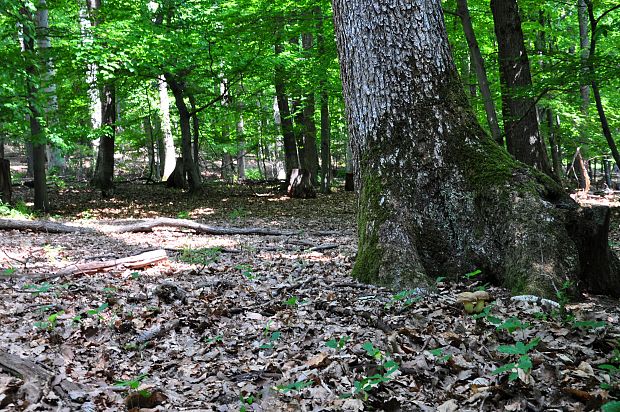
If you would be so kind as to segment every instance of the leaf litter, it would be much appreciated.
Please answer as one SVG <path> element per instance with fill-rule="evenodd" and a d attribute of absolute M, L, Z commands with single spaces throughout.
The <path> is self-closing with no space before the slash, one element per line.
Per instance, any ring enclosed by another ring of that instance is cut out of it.
<path fill-rule="evenodd" d="M 346 192 L 304 201 L 285 198 L 266 187 L 216 188 L 206 196 L 186 199 L 184 217 L 231 227 L 257 226 L 296 230 L 290 236 L 204 236 L 180 229 L 162 229 L 149 233 L 104 234 L 100 233 L 58 234 L 7 231 L 0 237 L 2 275 L 0 313 L 0 407 L 9 410 L 60 410 L 327 411 L 331 410 L 442 411 L 480 411 L 597 410 L 620 396 L 620 336 L 618 301 L 586 295 L 581 302 L 557 306 L 510 299 L 509 291 L 484 285 L 484 274 L 450 274 L 425 288 L 396 290 L 359 283 L 348 276 L 355 256 L 354 197 Z M 178 217 L 180 193 L 153 186 L 131 185 L 110 201 L 97 200 L 95 192 L 84 191 L 55 199 L 65 203 L 56 219 L 91 227 L 159 216 Z M 33 275 L 54 273 L 71 264 L 121 258 L 156 249 L 166 249 L 168 260 L 143 269 L 114 268 L 110 271 L 29 282 Z M 460 293 L 485 289 L 494 300 L 479 313 L 467 314 L 458 299 Z"/>

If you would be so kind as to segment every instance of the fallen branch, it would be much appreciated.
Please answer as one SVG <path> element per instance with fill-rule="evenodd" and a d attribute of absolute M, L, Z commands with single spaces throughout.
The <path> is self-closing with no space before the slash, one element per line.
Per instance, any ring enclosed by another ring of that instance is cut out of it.
<path fill-rule="evenodd" d="M 99 230 L 104 233 L 123 233 L 152 232 L 154 228 L 161 227 L 170 227 L 195 230 L 197 233 L 213 235 L 248 235 L 271 236 L 284 236 L 293 235 L 297 233 L 296 231 L 282 231 L 256 227 L 244 228 L 236 228 L 216 227 L 203 224 L 188 219 L 158 218 L 157 219 L 147 220 L 134 224 L 115 226 L 109 226 Z M 93 229 L 48 221 L 37 221 L 6 219 L 0 219 L 0 230 L 29 230 L 37 232 L 54 233 L 92 233 L 98 231 Z"/>
<path fill-rule="evenodd" d="M 93 262 L 70 265 L 55 273 L 53 276 L 67 276 L 75 274 L 91 274 L 110 269 L 121 265 L 127 268 L 134 269 L 142 268 L 150 266 L 162 261 L 167 260 L 167 254 L 165 250 L 160 249 L 157 250 L 146 252 L 140 254 L 119 259 L 108 260 L 99 262 Z"/>
<path fill-rule="evenodd" d="M 18 391 L 19 398 L 24 398 L 26 402 L 30 405 L 37 403 L 43 396 L 43 388 L 49 384 L 52 376 L 51 373 L 44 369 L 39 365 L 31 361 L 0 350 L 0 368 L 13 375 L 21 378 L 24 382 Z"/>

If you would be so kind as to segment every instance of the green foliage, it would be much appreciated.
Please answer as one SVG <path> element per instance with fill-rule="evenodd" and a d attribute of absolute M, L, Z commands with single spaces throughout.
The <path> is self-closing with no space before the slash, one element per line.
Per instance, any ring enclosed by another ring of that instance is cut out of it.
<path fill-rule="evenodd" d="M 242 276 L 244 276 L 247 280 L 254 281 L 258 279 L 257 275 L 253 273 L 252 266 L 251 266 L 247 264 L 239 264 L 235 266 L 235 268 L 241 271 Z"/>
<path fill-rule="evenodd" d="M 430 350 L 429 349 L 429 353 L 435 357 L 439 363 L 445 363 L 449 361 L 452 357 L 452 355 L 450 354 L 443 354 L 443 348 L 438 348 Z"/>
<path fill-rule="evenodd" d="M 35 322 L 34 325 L 36 328 L 46 330 L 53 330 L 57 325 L 58 317 L 64 314 L 64 310 L 61 310 L 50 315 L 43 321 Z"/>
<path fill-rule="evenodd" d="M 284 394 L 286 394 L 294 391 L 298 392 L 313 385 L 313 381 L 309 380 L 303 380 L 285 385 L 280 385 L 273 387 L 278 391 Z"/>
<path fill-rule="evenodd" d="M 205 248 L 193 249 L 188 247 L 182 249 L 179 259 L 182 262 L 195 265 L 200 265 L 199 272 L 203 270 L 206 266 L 210 264 L 218 261 L 221 254 L 221 248 Z"/>
<path fill-rule="evenodd" d="M 13 219 L 32 219 L 35 215 L 31 209 L 22 201 L 18 201 L 14 206 L 4 203 L 0 200 L 0 217 L 8 218 Z"/>
<path fill-rule="evenodd" d="M 346 345 L 346 343 L 350 340 L 350 336 L 345 336 L 338 338 L 338 340 L 334 339 L 331 339 L 326 342 L 325 345 L 330 348 L 338 350 L 342 350 Z"/>
<path fill-rule="evenodd" d="M 129 388 L 127 389 L 133 390 L 137 390 L 140 386 L 142 382 L 147 376 L 147 374 L 143 373 L 132 379 L 126 380 L 119 380 L 115 382 L 115 386 Z"/>
<path fill-rule="evenodd" d="M 509 363 L 499 367 L 492 372 L 493 375 L 503 374 L 504 373 L 509 372 L 509 381 L 513 381 L 519 378 L 519 373 L 521 372 L 527 381 L 533 365 L 531 359 L 528 353 L 539 344 L 541 338 L 536 338 L 527 344 L 520 341 L 517 342 L 513 345 L 500 345 L 497 350 L 502 353 L 513 355 L 518 355 L 518 361 L 516 362 Z"/>
<path fill-rule="evenodd" d="M 620 401 L 613 401 L 607 403 L 602 406 L 602 412 L 620 412 Z"/>
<path fill-rule="evenodd" d="M 390 309 L 394 305 L 399 302 L 402 302 L 405 308 L 410 306 L 413 304 L 418 302 L 422 300 L 422 296 L 417 291 L 412 289 L 413 290 L 403 290 L 395 294 L 391 297 L 391 301 L 385 305 L 386 309 Z"/>

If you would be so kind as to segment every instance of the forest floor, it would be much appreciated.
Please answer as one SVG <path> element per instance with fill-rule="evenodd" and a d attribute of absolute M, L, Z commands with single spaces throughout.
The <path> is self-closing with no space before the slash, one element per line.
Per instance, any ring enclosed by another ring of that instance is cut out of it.
<path fill-rule="evenodd" d="M 259 411 L 383 410 L 388 411 L 594 411 L 620 395 L 620 309 L 617 300 L 588 296 L 579 302 L 566 302 L 559 293 L 559 308 L 548 302 L 531 303 L 511 300 L 509 291 L 494 287 L 485 287 L 494 297 L 493 306 L 476 319 L 455 303 L 457 293 L 483 286 L 483 275 L 448 274 L 429 289 L 397 291 L 358 283 L 348 275 L 356 252 L 354 195 L 342 192 L 309 200 L 288 199 L 271 186 L 210 186 L 206 194 L 193 197 L 156 185 L 122 184 L 112 199 L 102 200 L 97 192 L 86 188 L 71 187 L 53 192 L 51 219 L 94 230 L 81 233 L 57 234 L 15 230 L 0 232 L 0 378 L 0 409 L 109 411 L 128 410 Z M 107 228 L 162 216 L 189 219 L 221 227 L 259 227 L 294 232 L 281 235 L 206 235 L 179 228 L 158 228 L 146 233 L 111 233 Z M 90 274 L 53 275 L 74 264 L 122 258 L 162 248 L 167 254 L 166 260 L 141 269 L 118 267 Z M 23 187 L 16 197 L 31 195 Z"/>

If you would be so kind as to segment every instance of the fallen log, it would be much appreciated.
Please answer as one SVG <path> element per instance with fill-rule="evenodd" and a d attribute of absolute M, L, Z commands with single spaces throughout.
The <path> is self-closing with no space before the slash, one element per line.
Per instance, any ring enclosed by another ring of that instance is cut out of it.
<path fill-rule="evenodd" d="M 138 269 L 153 265 L 162 261 L 167 260 L 167 254 L 165 250 L 160 249 L 157 250 L 146 252 L 140 254 L 119 259 L 115 259 L 98 262 L 92 262 L 70 265 L 55 273 L 52 277 L 69 276 L 75 274 L 91 274 L 117 267 L 122 265 L 123 266 L 130 269 Z"/>
<path fill-rule="evenodd" d="M 28 230 L 36 232 L 53 233 L 83 233 L 92 232 L 92 229 L 48 221 L 34 221 L 28 220 L 6 219 L 0 219 L 0 230 L 19 230 L 21 231 Z"/>
<path fill-rule="evenodd" d="M 134 224 L 114 226 L 107 226 L 99 231 L 103 233 L 125 233 L 152 232 L 154 228 L 163 227 L 172 227 L 177 228 L 190 229 L 202 234 L 217 235 L 248 235 L 271 236 L 286 236 L 298 233 L 294 231 L 281 231 L 258 227 L 242 228 L 236 228 L 216 227 L 203 224 L 188 219 L 156 218 L 158 219 L 146 220 Z M 0 219 L 0 230 L 30 230 L 35 232 L 56 233 L 91 233 L 98 231 L 94 229 L 47 221 L 37 221 L 6 219 Z"/>

